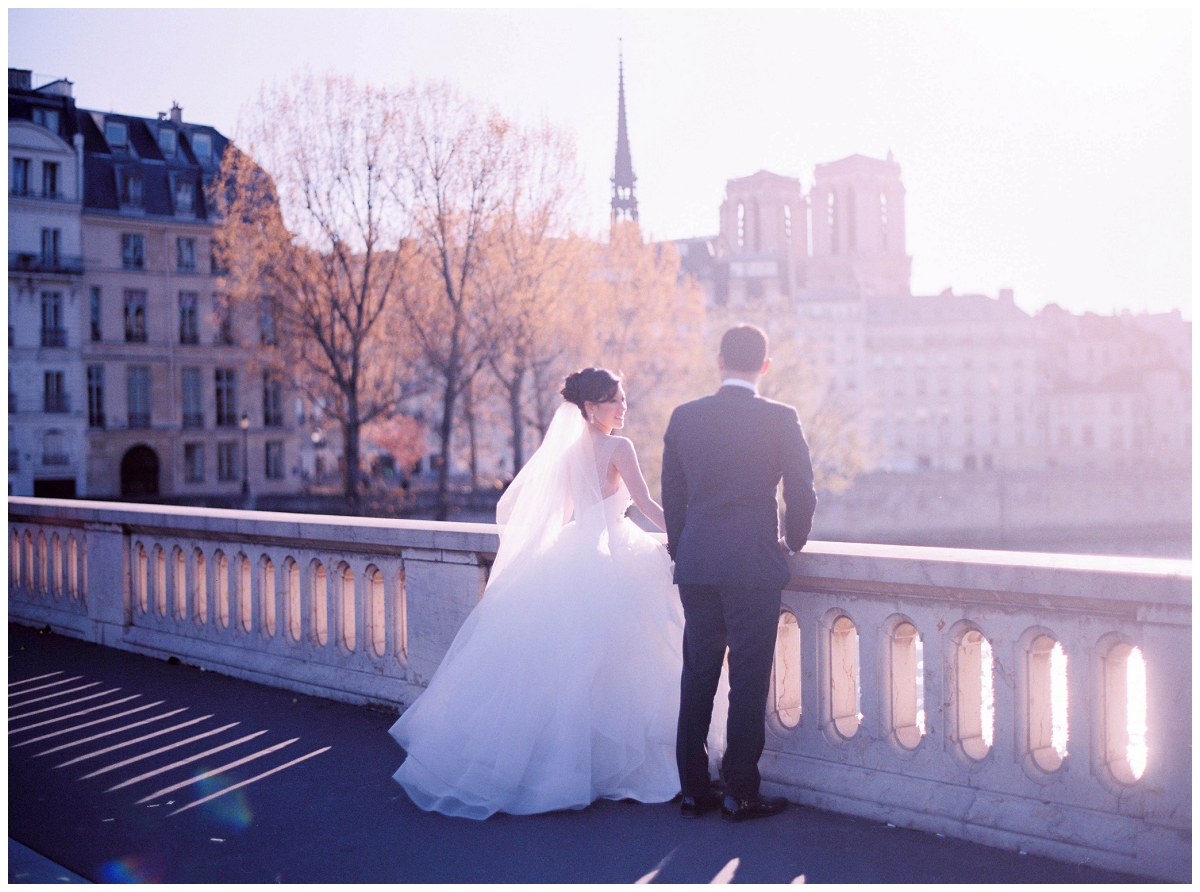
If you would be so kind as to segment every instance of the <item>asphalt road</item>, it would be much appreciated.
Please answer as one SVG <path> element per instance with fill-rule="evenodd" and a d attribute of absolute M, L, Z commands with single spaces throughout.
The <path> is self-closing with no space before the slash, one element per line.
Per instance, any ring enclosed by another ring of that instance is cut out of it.
<path fill-rule="evenodd" d="M 584 810 L 525 817 L 498 815 L 482 823 L 420 812 L 390 778 L 404 754 L 386 733 L 396 714 L 328 701 L 10 625 L 8 671 L 9 837 L 91 881 L 242 882 L 629 882 L 648 876 L 659 882 L 790 882 L 802 875 L 807 882 L 999 882 L 1086 883 L 1138 881 L 1133 877 L 1029 856 L 797 806 L 772 819 L 731 826 L 714 814 L 693 822 L 682 820 L 676 806 L 601 801 Z"/>

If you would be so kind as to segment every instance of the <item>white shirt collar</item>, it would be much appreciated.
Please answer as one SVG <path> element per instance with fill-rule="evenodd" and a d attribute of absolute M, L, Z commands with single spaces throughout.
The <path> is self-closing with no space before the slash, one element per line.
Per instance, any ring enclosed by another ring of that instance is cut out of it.
<path fill-rule="evenodd" d="M 757 394 L 757 388 L 754 383 L 746 380 L 734 377 L 727 377 L 722 381 L 721 386 L 733 386 L 742 387 L 750 390 Z"/>

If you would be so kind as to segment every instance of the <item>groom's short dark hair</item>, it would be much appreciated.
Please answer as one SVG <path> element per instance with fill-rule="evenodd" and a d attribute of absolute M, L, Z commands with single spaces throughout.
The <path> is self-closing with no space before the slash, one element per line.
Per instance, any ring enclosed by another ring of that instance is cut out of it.
<path fill-rule="evenodd" d="M 720 355 L 727 370 L 751 373 L 757 373 L 766 359 L 768 352 L 768 340 L 766 334 L 757 326 L 750 324 L 739 324 L 727 330 L 721 339 L 720 348 Z"/>

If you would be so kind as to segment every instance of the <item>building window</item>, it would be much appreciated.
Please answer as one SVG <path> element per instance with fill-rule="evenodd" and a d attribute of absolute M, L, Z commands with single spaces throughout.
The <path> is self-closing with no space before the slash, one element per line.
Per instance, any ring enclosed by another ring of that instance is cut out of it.
<path fill-rule="evenodd" d="M 106 122 L 105 129 L 105 138 L 111 148 L 126 148 L 128 145 L 128 130 L 125 123 L 116 121 Z"/>
<path fill-rule="evenodd" d="M 218 480 L 223 481 L 237 480 L 237 441 L 224 441 L 217 444 L 218 452 Z"/>
<path fill-rule="evenodd" d="M 43 456 L 42 461 L 43 465 L 60 466 L 69 464 L 69 457 L 66 451 L 64 434 L 60 431 L 54 429 L 43 433 Z"/>
<path fill-rule="evenodd" d="M 202 133 L 192 133 L 192 147 L 197 160 L 202 161 L 207 161 L 211 160 L 212 154 L 212 143 L 210 134 Z"/>
<path fill-rule="evenodd" d="M 847 236 L 847 250 L 853 253 L 856 249 L 856 204 L 854 190 L 847 188 L 845 199 L 846 204 Z"/>
<path fill-rule="evenodd" d="M 89 300 L 89 315 L 90 337 L 91 341 L 98 342 L 102 340 L 101 289 L 97 286 L 91 286 Z"/>
<path fill-rule="evenodd" d="M 59 111 L 55 109 L 39 108 L 32 109 L 32 122 L 46 128 L 57 134 L 59 133 L 59 126 L 60 118 Z"/>
<path fill-rule="evenodd" d="M 179 292 L 179 335 L 181 344 L 199 344 L 198 329 L 198 292 Z"/>
<path fill-rule="evenodd" d="M 167 157 L 174 157 L 177 149 L 177 134 L 173 129 L 163 128 L 158 131 L 158 142 L 161 152 Z"/>
<path fill-rule="evenodd" d="M 182 424 L 184 428 L 202 428 L 204 423 L 202 400 L 201 369 L 196 367 L 183 367 L 182 372 L 182 392 L 183 414 Z"/>
<path fill-rule="evenodd" d="M 147 294 L 146 290 L 126 289 L 124 295 L 125 341 L 130 342 L 147 342 L 146 310 Z"/>
<path fill-rule="evenodd" d="M 52 199 L 61 197 L 59 191 L 59 178 L 60 164 L 51 162 L 43 162 L 42 167 L 43 178 L 42 191 L 43 197 Z"/>
<path fill-rule="evenodd" d="M 194 273 L 196 270 L 196 250 L 195 239 L 191 238 L 177 238 L 177 270 L 181 273 Z"/>
<path fill-rule="evenodd" d="M 827 200 L 827 226 L 830 237 L 830 253 L 834 254 L 838 253 L 839 247 L 837 206 L 835 195 L 832 190 L 828 193 Z"/>
<path fill-rule="evenodd" d="M 104 402 L 104 365 L 92 365 L 87 367 L 88 407 L 88 423 L 90 428 L 104 429 L 106 425 Z"/>
<path fill-rule="evenodd" d="M 23 158 L 13 158 L 12 165 L 11 193 L 15 195 L 25 195 L 29 194 L 30 172 L 31 160 Z"/>
<path fill-rule="evenodd" d="M 126 206 L 141 207 L 143 203 L 143 180 L 140 172 L 134 171 L 123 171 L 118 174 L 120 203 Z"/>
<path fill-rule="evenodd" d="M 130 366 L 127 370 L 128 416 L 128 426 L 132 429 L 145 429 L 150 427 L 150 370 L 148 366 Z"/>
<path fill-rule="evenodd" d="M 233 345 L 235 342 L 233 330 L 233 311 L 232 302 L 228 295 L 222 294 L 214 294 L 213 299 L 214 310 L 217 317 L 218 326 L 215 338 L 216 345 Z"/>
<path fill-rule="evenodd" d="M 879 197 L 880 205 L 881 235 L 881 248 L 885 250 L 888 248 L 888 212 L 887 197 L 885 193 L 880 193 Z"/>
<path fill-rule="evenodd" d="M 232 368 L 216 368 L 215 373 L 216 403 L 216 425 L 221 426 L 237 426 L 238 421 L 236 408 L 236 371 Z"/>
<path fill-rule="evenodd" d="M 69 403 L 68 396 L 65 390 L 64 373 L 60 371 L 45 371 L 44 376 L 44 412 L 49 413 L 65 413 L 69 411 Z"/>
<path fill-rule="evenodd" d="M 62 295 L 58 292 L 41 292 L 42 325 L 41 334 L 41 343 L 43 347 L 67 347 L 66 331 L 63 327 L 62 314 Z"/>
<path fill-rule="evenodd" d="M 275 317 L 270 297 L 262 297 L 260 312 L 260 323 L 261 343 L 266 346 L 274 346 L 277 342 L 277 330 Z"/>
<path fill-rule="evenodd" d="M 175 184 L 174 192 L 175 208 L 176 213 L 190 213 L 193 211 L 195 204 L 194 196 L 195 192 L 195 187 L 193 182 L 186 180 L 177 180 Z"/>
<path fill-rule="evenodd" d="M 185 481 L 193 483 L 204 481 L 205 472 L 204 461 L 204 445 L 200 443 L 186 443 L 184 449 Z"/>
<path fill-rule="evenodd" d="M 738 248 L 743 248 L 745 240 L 745 204 L 739 203 L 737 209 L 737 244 Z"/>
<path fill-rule="evenodd" d="M 267 441 L 265 445 L 265 476 L 269 479 L 283 479 L 284 475 L 283 448 L 283 441 Z"/>
<path fill-rule="evenodd" d="M 145 268 L 144 236 L 139 233 L 122 233 L 122 265 L 124 269 L 133 269 L 140 270 Z"/>
<path fill-rule="evenodd" d="M 57 268 L 60 262 L 61 230 L 54 228 L 42 228 L 41 233 L 41 259 L 43 265 Z"/>
<path fill-rule="evenodd" d="M 283 422 L 282 405 L 282 385 L 280 381 L 271 377 L 269 373 L 264 373 L 263 392 L 263 417 L 265 426 L 282 426 Z"/>
<path fill-rule="evenodd" d="M 792 237 L 792 217 L 790 205 L 786 204 L 784 206 L 784 224 L 785 240 L 790 245 Z"/>

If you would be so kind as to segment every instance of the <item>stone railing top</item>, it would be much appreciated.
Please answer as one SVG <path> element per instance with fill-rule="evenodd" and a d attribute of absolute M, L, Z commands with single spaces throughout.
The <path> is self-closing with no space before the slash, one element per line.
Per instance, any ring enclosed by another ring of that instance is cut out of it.
<path fill-rule="evenodd" d="M 940 591 L 941 596 L 978 600 L 982 592 L 991 602 L 1024 597 L 1088 599 L 1090 609 L 1104 609 L 1102 604 L 1155 604 L 1190 610 L 1192 561 L 1178 559 L 1022 552 L 813 541 L 792 558 L 792 589 L 817 587 L 871 593 L 913 594 L 916 589 Z M 119 502 L 9 497 L 9 514 L 61 522 L 119 524 L 138 530 L 217 536 L 228 539 L 315 547 L 378 550 L 415 548 L 494 553 L 498 544 L 497 525 L 136 504 Z"/>

